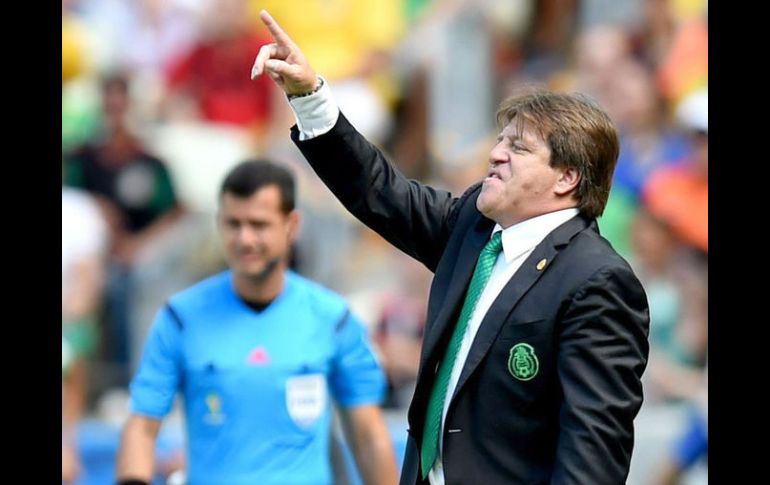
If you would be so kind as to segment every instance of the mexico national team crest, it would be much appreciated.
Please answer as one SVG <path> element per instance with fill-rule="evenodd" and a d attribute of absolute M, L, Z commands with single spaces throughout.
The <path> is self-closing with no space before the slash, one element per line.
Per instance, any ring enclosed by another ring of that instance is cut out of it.
<path fill-rule="evenodd" d="M 520 343 L 513 346 L 510 350 L 508 365 L 508 369 L 512 376 L 519 380 L 526 381 L 530 380 L 535 377 L 539 369 L 539 363 L 533 347 L 525 343 Z"/>

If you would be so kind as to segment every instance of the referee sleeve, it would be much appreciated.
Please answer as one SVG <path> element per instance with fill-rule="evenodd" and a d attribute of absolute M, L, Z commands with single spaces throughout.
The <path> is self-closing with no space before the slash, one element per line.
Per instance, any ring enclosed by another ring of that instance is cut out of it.
<path fill-rule="evenodd" d="M 337 323 L 335 330 L 336 351 L 330 385 L 337 402 L 344 407 L 350 407 L 371 404 L 380 404 L 384 398 L 386 387 L 385 377 L 370 344 L 365 327 L 360 320 L 347 310 Z"/>
<path fill-rule="evenodd" d="M 169 412 L 172 406 L 176 392 L 180 387 L 182 380 L 182 327 L 169 307 L 165 305 L 157 314 L 149 333 L 138 370 L 130 385 L 130 412 L 140 415 L 161 419 Z"/>

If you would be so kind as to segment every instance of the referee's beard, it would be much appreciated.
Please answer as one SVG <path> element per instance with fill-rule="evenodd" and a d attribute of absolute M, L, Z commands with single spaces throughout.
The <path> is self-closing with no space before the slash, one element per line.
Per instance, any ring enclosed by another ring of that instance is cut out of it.
<path fill-rule="evenodd" d="M 262 270 L 255 274 L 249 275 L 249 279 L 255 283 L 260 284 L 265 283 L 277 269 L 278 269 L 283 258 L 281 257 L 276 257 L 266 263 Z"/>

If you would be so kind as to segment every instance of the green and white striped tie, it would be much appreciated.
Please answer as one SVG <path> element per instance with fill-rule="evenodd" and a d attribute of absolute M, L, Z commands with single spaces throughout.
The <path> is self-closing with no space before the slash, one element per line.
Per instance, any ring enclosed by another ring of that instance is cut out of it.
<path fill-rule="evenodd" d="M 427 476 L 438 455 L 439 434 L 441 429 L 441 420 L 450 376 L 471 316 L 482 292 L 490 276 L 498 255 L 502 248 L 501 231 L 497 231 L 483 249 L 480 255 L 465 297 L 462 309 L 444 356 L 440 364 L 437 376 L 429 399 L 424 428 L 421 450 L 421 463 L 423 480 Z"/>

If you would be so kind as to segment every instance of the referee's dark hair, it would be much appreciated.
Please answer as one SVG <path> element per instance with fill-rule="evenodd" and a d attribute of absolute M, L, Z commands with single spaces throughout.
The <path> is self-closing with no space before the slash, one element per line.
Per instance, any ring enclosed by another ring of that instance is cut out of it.
<path fill-rule="evenodd" d="M 279 188 L 281 196 L 281 209 L 284 214 L 290 213 L 295 207 L 295 182 L 292 173 L 285 167 L 266 160 L 253 159 L 241 162 L 228 172 L 221 186 L 219 194 L 220 202 L 223 194 L 228 193 L 240 198 L 247 198 L 263 187 L 274 185 Z"/>

